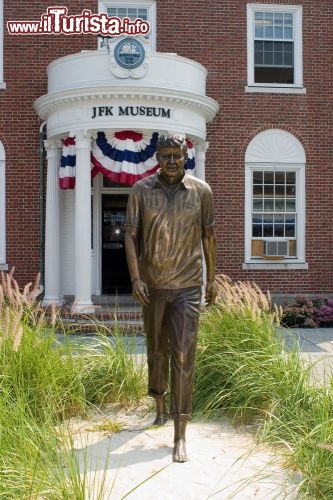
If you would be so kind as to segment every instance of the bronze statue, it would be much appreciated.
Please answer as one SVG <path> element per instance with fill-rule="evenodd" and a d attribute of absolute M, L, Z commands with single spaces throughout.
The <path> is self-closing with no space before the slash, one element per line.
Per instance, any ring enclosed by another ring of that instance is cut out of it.
<path fill-rule="evenodd" d="M 186 173 L 184 167 L 187 157 L 187 148 L 185 137 L 177 134 L 168 134 L 159 137 L 157 145 L 157 159 L 161 168 L 157 173 L 137 182 L 132 188 L 128 201 L 126 231 L 126 251 L 134 298 L 142 305 L 145 331 L 147 338 L 148 394 L 156 400 L 156 418 L 153 425 L 164 425 L 170 416 L 165 403 L 169 382 L 169 364 L 171 373 L 170 414 L 174 421 L 174 438 L 173 461 L 184 462 L 188 460 L 185 444 L 186 426 L 191 417 L 192 405 L 192 390 L 196 344 L 203 279 L 202 248 L 206 263 L 206 288 L 205 298 L 208 305 L 214 302 L 216 295 L 215 273 L 216 243 L 214 228 L 212 193 L 207 183 Z"/>

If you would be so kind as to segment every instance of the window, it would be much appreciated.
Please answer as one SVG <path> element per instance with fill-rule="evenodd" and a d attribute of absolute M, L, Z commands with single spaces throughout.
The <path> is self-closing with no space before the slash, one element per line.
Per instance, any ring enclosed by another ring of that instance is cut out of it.
<path fill-rule="evenodd" d="M 246 152 L 246 214 L 245 225 L 246 229 L 245 258 L 245 263 L 263 266 L 281 265 L 304 264 L 305 200 L 305 157 L 304 150 L 300 142 L 290 133 L 282 130 L 272 129 L 258 134 L 250 143 Z"/>
<path fill-rule="evenodd" d="M 6 263 L 6 236 L 5 213 L 5 197 L 6 193 L 5 188 L 5 151 L 3 146 L 0 141 L 0 269 L 3 270 L 9 269 Z"/>
<path fill-rule="evenodd" d="M 114 0 L 103 0 L 99 2 L 99 12 L 107 12 L 109 17 L 118 17 L 122 19 L 127 16 L 131 22 L 138 18 L 148 21 L 150 24 L 150 33 L 147 35 L 150 41 L 151 46 L 151 50 L 156 50 L 156 8 L 155 1 L 151 0 L 146 1 L 136 0 L 130 0 L 130 1 L 121 3 Z"/>
<path fill-rule="evenodd" d="M 0 0 L 0 89 L 4 89 L 5 87 L 3 72 L 3 26 L 4 22 L 3 9 L 3 0 Z"/>
<path fill-rule="evenodd" d="M 302 10 L 301 6 L 258 4 L 248 4 L 248 36 L 247 40 L 248 60 L 248 86 L 278 88 L 301 88 L 303 84 L 302 77 Z"/>

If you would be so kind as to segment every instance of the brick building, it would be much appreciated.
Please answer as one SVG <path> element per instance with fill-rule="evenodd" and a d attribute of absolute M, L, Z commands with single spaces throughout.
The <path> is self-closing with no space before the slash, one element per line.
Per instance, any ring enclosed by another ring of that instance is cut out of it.
<path fill-rule="evenodd" d="M 15 267 L 15 275 L 20 284 L 33 280 L 38 271 L 42 269 L 46 302 L 61 303 L 65 295 L 75 296 L 78 311 L 90 311 L 92 296 L 130 292 L 122 239 L 123 220 L 129 188 L 126 176 L 126 161 L 122 158 L 116 162 L 117 173 L 94 149 L 100 141 L 122 148 L 126 141 L 152 146 L 157 133 L 168 129 L 186 133 L 195 154 L 195 175 L 206 179 L 213 189 L 218 243 L 218 269 L 233 279 L 250 280 L 275 294 L 332 293 L 333 198 L 329 194 L 333 183 L 332 84 L 333 9 L 331 0 L 246 2 L 242 0 L 209 1 L 121 0 L 67 0 L 68 16 L 80 15 L 84 9 L 111 16 L 148 19 L 151 29 L 149 35 L 137 37 L 136 49 L 143 58 L 134 69 L 126 66 L 126 50 L 118 44 L 127 37 L 102 38 L 92 34 L 8 34 L 7 21 L 40 20 L 52 3 L 43 0 L 23 2 L 0 0 L 1 29 L 0 40 L 0 270 Z M 76 156 L 76 180 L 66 178 L 71 166 L 63 159 Z M 95 155 L 98 174 L 90 181 L 90 154 Z M 65 167 L 63 187 L 76 187 L 72 189 L 59 189 L 59 166 Z"/>

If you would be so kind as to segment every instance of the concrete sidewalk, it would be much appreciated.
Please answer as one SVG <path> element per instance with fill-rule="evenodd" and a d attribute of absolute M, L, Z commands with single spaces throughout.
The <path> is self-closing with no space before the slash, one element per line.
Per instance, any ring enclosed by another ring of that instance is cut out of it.
<path fill-rule="evenodd" d="M 333 376 L 333 328 L 322 328 L 318 329 L 310 328 L 298 328 L 294 329 L 285 329 L 284 331 L 287 349 L 292 349 L 296 347 L 299 351 L 302 358 L 306 364 L 311 366 L 311 374 L 312 382 L 316 385 L 325 385 L 330 384 Z"/>
<path fill-rule="evenodd" d="M 188 430 L 188 450 L 192 461 L 182 464 L 176 464 L 171 461 L 173 431 L 171 422 L 162 427 L 152 427 L 153 415 L 147 413 L 147 409 L 127 412 L 121 411 L 117 407 L 108 413 L 74 423 L 72 437 L 82 473 L 86 478 L 87 500 L 120 500 L 124 498 L 144 500 L 157 497 L 161 500 L 207 500 L 213 497 L 217 500 L 293 500 L 299 499 L 298 487 L 302 480 L 301 474 L 287 469 L 280 457 L 267 446 L 259 446 L 255 441 L 252 433 L 242 429 L 235 429 L 228 420 L 192 422 Z M 286 350 L 297 349 L 305 362 L 311 364 L 311 374 L 317 384 L 329 383 L 329 378 L 333 373 L 333 329 L 283 329 L 282 334 L 286 340 Z M 129 350 L 141 358 L 146 356 L 145 338 L 141 335 L 122 339 Z M 115 419 L 126 427 L 118 435 L 99 431 L 99 423 Z M 95 335 L 85 336 L 81 335 L 72 336 L 71 342 L 93 344 L 96 340 Z M 98 487 L 105 480 L 104 494 L 97 491 Z"/>
<path fill-rule="evenodd" d="M 318 385 L 329 384 L 333 374 L 333 328 L 322 328 L 318 329 L 312 328 L 300 328 L 290 329 L 284 328 L 280 330 L 285 338 L 287 350 L 297 349 L 300 353 L 300 355 L 306 364 L 311 365 L 311 377 L 313 384 Z M 135 353 L 139 362 L 146 354 L 145 336 L 141 334 L 139 335 L 132 335 L 122 338 L 129 352 Z M 85 344 L 92 345 L 96 343 L 96 335 L 92 332 L 89 334 L 84 333 L 78 334 L 71 334 L 68 338 L 71 343 L 79 345 Z M 64 341 L 64 337 L 61 333 L 56 336 L 60 341 Z M 109 339 L 112 344 L 114 339 L 111 335 Z"/>

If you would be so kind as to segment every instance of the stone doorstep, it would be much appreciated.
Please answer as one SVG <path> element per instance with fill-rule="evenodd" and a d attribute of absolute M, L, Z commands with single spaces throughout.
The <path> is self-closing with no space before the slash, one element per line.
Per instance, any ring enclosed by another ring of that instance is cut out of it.
<path fill-rule="evenodd" d="M 143 325 L 139 324 L 117 323 L 112 324 L 108 322 L 100 323 L 94 327 L 94 323 L 79 323 L 71 322 L 64 324 L 60 322 L 55 324 L 55 330 L 61 333 L 75 334 L 94 335 L 98 332 L 102 334 L 113 336 L 116 332 L 132 336 L 143 335 Z"/>
<path fill-rule="evenodd" d="M 89 333 L 93 334 L 97 331 L 112 335 L 113 332 L 121 330 L 131 334 L 143 333 L 143 322 L 142 318 L 141 307 L 134 304 L 129 304 L 94 304 L 95 312 L 87 314 L 73 314 L 71 310 L 71 304 L 65 304 L 64 306 L 56 308 L 55 317 L 55 325 L 56 329 L 70 333 Z M 51 321 L 54 314 L 51 307 L 44 308 L 47 320 Z"/>

